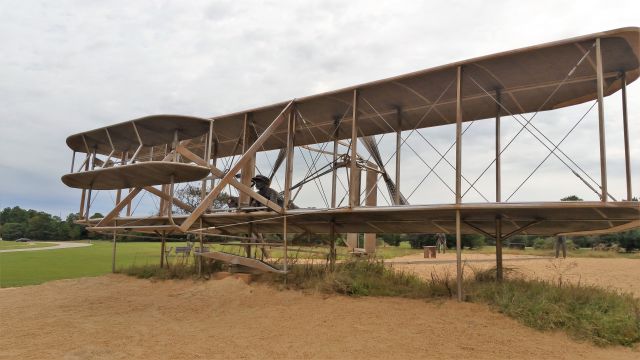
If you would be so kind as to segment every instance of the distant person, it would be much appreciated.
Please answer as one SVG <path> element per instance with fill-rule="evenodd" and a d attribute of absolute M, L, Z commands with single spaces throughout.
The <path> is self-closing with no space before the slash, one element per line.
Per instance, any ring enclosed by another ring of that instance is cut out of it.
<path fill-rule="evenodd" d="M 555 248 L 555 258 L 559 258 L 560 249 L 562 249 L 563 258 L 566 258 L 567 249 L 566 242 L 566 237 L 564 236 L 558 236 L 556 237 Z"/>
<path fill-rule="evenodd" d="M 439 254 L 440 253 L 446 253 L 446 247 L 447 249 L 446 240 L 446 235 L 443 233 L 437 233 L 436 236 L 436 246 Z"/>

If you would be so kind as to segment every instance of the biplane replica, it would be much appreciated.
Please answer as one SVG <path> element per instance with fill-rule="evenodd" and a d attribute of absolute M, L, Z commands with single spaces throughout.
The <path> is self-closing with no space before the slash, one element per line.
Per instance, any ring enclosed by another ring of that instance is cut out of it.
<path fill-rule="evenodd" d="M 284 263 L 276 265 L 248 256 L 232 255 L 215 251 L 200 255 L 270 271 L 287 272 L 288 234 L 330 234 L 329 257 L 335 259 L 335 234 L 349 234 L 349 247 L 356 247 L 357 234 L 365 234 L 364 249 L 375 253 L 375 234 L 392 233 L 441 233 L 456 234 L 459 272 L 462 234 L 479 233 L 495 239 L 499 276 L 501 272 L 501 243 L 517 233 L 551 236 L 622 231 L 640 226 L 640 202 L 632 201 L 626 92 L 626 86 L 639 77 L 640 28 L 618 29 L 480 57 L 377 81 L 212 118 L 166 115 L 150 116 L 72 135 L 66 140 L 73 153 L 71 172 L 61 178 L 67 186 L 82 189 L 80 205 L 81 222 L 91 231 L 110 233 L 141 232 L 160 234 L 192 233 L 207 239 L 225 237 L 241 240 L 240 246 L 257 246 L 258 234 L 281 234 L 278 244 L 285 249 Z M 561 160 L 571 173 L 598 195 L 599 201 L 563 202 L 511 202 L 502 198 L 501 156 L 511 143 L 504 144 L 500 132 L 503 118 L 519 123 L 520 129 L 532 135 L 549 155 Z M 455 153 L 455 163 L 448 162 L 455 175 L 455 187 L 451 183 L 451 203 L 410 204 L 401 189 L 401 153 L 408 144 L 407 138 L 422 129 L 450 125 L 456 140 L 435 164 L 427 164 L 428 176 L 452 149 Z M 599 126 L 600 176 L 591 176 L 533 124 L 536 114 L 592 101 L 597 108 Z M 495 168 L 495 197 L 484 197 L 485 202 L 464 203 L 463 197 L 476 184 L 463 175 L 462 156 L 463 126 L 482 120 L 495 121 L 495 156 L 490 166 Z M 603 98 L 622 90 L 627 197 L 617 201 L 608 188 Z M 278 171 L 285 179 L 278 199 L 265 197 L 251 186 L 256 173 L 256 156 L 270 152 L 279 154 L 267 173 L 270 181 Z M 326 207 L 309 207 L 292 201 L 301 187 L 322 177 L 330 177 L 330 188 L 316 187 L 326 201 Z M 101 219 L 89 219 L 92 191 L 116 190 L 115 207 Z M 159 209 L 153 216 L 132 216 L 131 201 L 145 191 L 159 199 Z M 195 207 L 175 198 L 174 185 L 192 181 L 201 185 L 200 200 Z M 221 208 L 212 206 L 227 187 L 238 193 L 237 204 Z M 376 145 L 385 133 L 395 137 L 394 153 L 386 159 Z M 308 170 L 294 172 L 296 149 L 308 151 Z M 382 207 L 377 200 L 378 192 L 390 202 Z M 75 154 L 81 153 L 85 159 L 78 166 Z M 338 199 L 339 186 L 345 190 L 343 200 Z M 377 186 L 386 185 L 388 196 Z M 326 166 L 320 166 L 318 159 L 324 159 Z M 293 176 L 304 173 L 300 180 Z"/>

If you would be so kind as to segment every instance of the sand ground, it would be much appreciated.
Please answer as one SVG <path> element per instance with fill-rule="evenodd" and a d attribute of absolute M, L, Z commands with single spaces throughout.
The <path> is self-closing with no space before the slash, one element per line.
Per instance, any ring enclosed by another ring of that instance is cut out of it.
<path fill-rule="evenodd" d="M 4 335 L 0 337 L 0 359 L 129 359 L 138 358 L 155 359 L 262 358 L 287 359 L 558 359 L 640 359 L 640 350 L 619 347 L 601 348 L 571 340 L 565 334 L 535 331 L 481 305 L 448 301 L 429 302 L 394 298 L 351 298 L 340 296 L 327 297 L 291 291 L 281 291 L 259 284 L 248 285 L 236 279 L 201 281 L 158 281 L 141 280 L 121 275 L 110 275 L 101 277 L 54 281 L 36 286 L 0 289 L 0 327 Z"/>
<path fill-rule="evenodd" d="M 636 297 L 640 298 L 640 260 L 636 259 L 612 258 L 574 258 L 558 259 L 552 258 L 511 255 L 504 255 L 504 267 L 509 269 L 520 275 L 533 279 L 541 279 L 555 282 L 559 281 L 595 285 L 602 287 L 607 287 L 624 292 L 632 293 Z M 436 263 L 445 260 L 455 261 L 455 252 L 445 254 L 439 254 L 436 259 L 424 259 L 421 254 L 412 255 L 396 258 L 389 262 L 398 262 L 393 265 L 395 269 L 413 272 L 424 278 L 430 278 L 432 272 L 443 274 L 447 273 L 455 279 L 456 269 L 455 263 Z M 495 255 L 475 254 L 463 254 L 465 276 L 473 275 L 474 270 L 480 270 L 495 266 Z M 418 260 L 420 264 L 400 264 L 404 262 L 413 262 Z"/>

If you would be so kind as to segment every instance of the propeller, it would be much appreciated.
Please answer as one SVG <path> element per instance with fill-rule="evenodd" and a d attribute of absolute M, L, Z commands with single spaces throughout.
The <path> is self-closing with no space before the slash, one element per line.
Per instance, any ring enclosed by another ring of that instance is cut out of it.
<path fill-rule="evenodd" d="M 389 175 L 384 167 L 384 163 L 379 151 L 375 136 L 365 136 L 360 138 L 361 142 L 370 154 L 375 163 L 378 167 L 380 171 L 384 181 L 387 187 L 389 194 L 394 205 L 407 205 L 409 204 L 406 198 L 400 193 L 399 199 L 399 203 L 396 203 L 396 197 L 395 195 L 398 190 L 396 185 Z"/>

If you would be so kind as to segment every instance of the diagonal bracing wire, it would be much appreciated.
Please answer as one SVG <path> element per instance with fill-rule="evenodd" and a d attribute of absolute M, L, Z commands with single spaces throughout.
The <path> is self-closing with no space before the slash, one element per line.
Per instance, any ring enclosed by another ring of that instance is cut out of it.
<path fill-rule="evenodd" d="M 316 187 L 321 196 L 321 197 L 327 208 L 329 207 L 329 205 L 328 201 L 324 192 L 324 187 L 323 189 L 321 182 L 320 185 L 315 177 L 313 180 Z M 315 170 L 315 166 L 312 164 L 311 166 L 307 161 L 306 156 L 302 150 L 299 150 L 305 163 L 309 169 L 313 171 L 314 168 Z"/>
<path fill-rule="evenodd" d="M 442 159 L 454 170 L 455 170 L 455 166 L 447 159 L 446 159 L 445 155 L 441 154 L 435 146 L 427 139 L 426 139 L 420 131 L 417 131 L 418 134 L 440 157 Z M 465 181 L 470 185 L 469 189 L 473 188 L 486 202 L 490 202 L 483 194 L 483 193 L 478 190 L 465 176 L 461 174 L 461 178 Z"/>
<path fill-rule="evenodd" d="M 567 138 L 575 129 L 590 112 L 594 107 L 598 103 L 595 101 L 589 108 L 566 134 L 554 147 L 546 156 L 535 168 L 516 188 L 506 200 L 508 202 L 515 194 L 534 174 L 546 161 L 553 153 Z"/>
<path fill-rule="evenodd" d="M 447 150 L 446 150 L 434 165 L 433 168 L 435 169 L 440 163 L 456 145 L 456 141 L 454 140 Z M 412 191 L 411 194 L 413 194 L 420 186 L 433 172 L 434 171 L 429 171 L 416 186 Z M 475 122 L 476 121 L 471 121 L 465 128 L 461 133 L 461 135 L 464 135 L 467 131 Z M 389 160 L 390 161 L 391 157 Z"/>
<path fill-rule="evenodd" d="M 405 144 L 409 138 L 416 130 L 422 123 L 440 101 L 444 95 L 449 89 L 453 84 L 455 80 L 452 80 L 445 88 L 438 97 L 435 101 L 430 103 L 428 108 L 422 116 L 416 123 L 414 127 L 409 133 L 408 135 L 403 138 L 401 142 L 400 147 Z M 393 159 L 397 152 L 397 148 L 383 165 L 385 166 Z M 463 133 L 464 134 L 474 122 L 472 121 L 465 129 Z M 420 183 L 420 184 L 430 175 L 432 171 L 430 171 Z M 455 144 L 455 143 L 445 152 L 445 156 Z M 440 159 L 434 167 L 437 166 L 442 159 Z"/>
<path fill-rule="evenodd" d="M 447 182 L 443 180 L 437 172 L 435 172 L 435 166 L 431 167 L 420 155 L 410 144 L 406 143 L 407 147 L 409 147 L 416 156 L 430 169 L 429 174 L 434 173 L 439 180 L 451 191 L 455 194 L 455 191 L 449 186 Z M 391 126 L 386 120 L 369 101 L 365 100 L 367 99 L 363 97 L 362 98 L 374 111 L 390 128 L 391 130 L 395 130 Z M 417 190 L 417 186 L 411 193 L 408 198 L 410 198 L 413 193 Z M 486 200 L 483 194 L 476 189 L 481 196 Z M 426 180 L 426 176 L 419 184 L 420 185 Z M 441 157 L 442 160 L 445 157 Z M 418 131 L 419 135 L 421 133 Z M 470 186 L 473 187 L 473 184 Z M 395 151 L 394 154 L 395 156 Z"/>
<path fill-rule="evenodd" d="M 505 107 L 501 104 L 489 93 L 482 87 L 477 82 L 473 77 L 469 76 L 469 78 L 495 102 L 502 108 L 521 125 L 520 130 L 516 133 L 499 153 L 501 155 L 525 129 L 537 140 L 550 151 L 552 151 L 550 147 L 527 127 L 530 126 L 550 143 L 554 146 L 554 142 L 549 139 L 544 133 L 532 124 L 533 117 L 540 111 L 538 111 L 528 120 L 520 114 L 518 114 L 523 120 L 527 120 L 524 124 L 513 114 Z M 574 165 L 593 182 L 599 187 L 600 187 L 599 183 L 595 180 L 563 151 L 559 148 L 556 150 L 566 157 L 566 159 Z M 581 178 L 565 160 L 561 158 L 553 151 L 553 155 L 557 158 L 584 182 L 584 179 Z M 495 162 L 497 158 L 494 158 L 492 162 L 488 165 L 474 182 L 477 182 L 484 174 Z M 592 188 L 589 184 L 585 182 L 588 187 Z M 615 200 L 610 194 L 608 196 Z"/>
<path fill-rule="evenodd" d="M 303 181 L 307 179 L 314 173 L 315 165 L 322 155 L 328 162 L 333 163 L 333 159 L 328 159 L 328 155 L 324 153 L 324 151 L 330 142 L 326 142 L 322 144 L 319 152 L 312 163 L 313 168 L 309 168 L 303 180 Z M 308 125 L 309 123 L 303 115 L 302 115 L 297 108 L 296 111 L 309 133 L 312 137 L 316 143 L 318 143 L 317 139 L 311 130 L 311 126 Z M 346 116 L 352 105 L 348 106 L 340 119 L 334 129 L 334 134 L 324 133 L 332 138 Z M 347 191 L 344 185 L 338 176 L 336 177 L 342 188 Z M 301 185 L 297 191 L 293 198 L 297 197 L 302 187 Z M 319 129 L 324 132 L 321 128 L 317 128 Z M 310 154 L 312 158 L 314 157 Z M 309 153 L 311 153 L 310 149 Z M 335 164 L 332 165 L 335 166 Z"/>
<path fill-rule="evenodd" d="M 585 53 L 568 73 L 563 80 L 559 83 L 534 114 L 528 120 L 521 114 L 517 115 L 526 121 L 524 124 L 500 102 L 474 79 L 471 75 L 467 76 L 490 98 L 501 108 L 517 121 L 521 126 L 520 130 L 516 133 L 500 152 L 498 155 L 502 154 L 525 129 L 537 140 L 550 151 L 566 166 L 575 174 L 574 169 L 561 158 L 543 141 L 532 131 L 527 126 L 531 125 L 539 134 L 552 144 L 555 144 L 530 122 L 532 121 L 540 111 L 550 100 L 564 83 L 570 78 L 578 67 L 586 58 L 595 44 L 594 44 L 590 50 Z M 601 186 L 594 180 L 565 153 L 560 148 L 556 149 L 567 158 L 574 165 L 589 177 L 588 178 L 599 186 Z M 496 161 L 495 157 L 492 161 L 473 182 L 475 184 Z M 465 196 L 468 190 L 462 195 Z"/>
<path fill-rule="evenodd" d="M 262 151 L 264 153 L 270 168 L 273 170 L 277 169 L 275 167 L 275 163 L 272 163 L 272 162 L 267 151 L 265 150 L 264 145 L 264 144 L 261 145 Z M 252 123 L 252 126 L 250 126 L 258 139 L 261 136 L 258 133 L 256 125 Z M 283 188 L 282 187 L 279 182 L 277 177 L 275 177 L 275 179 L 277 186 L 281 189 Z M 255 167 L 259 174 L 263 174 L 262 173 L 258 167 L 256 161 Z M 273 172 L 275 176 L 275 171 L 273 171 Z"/>

